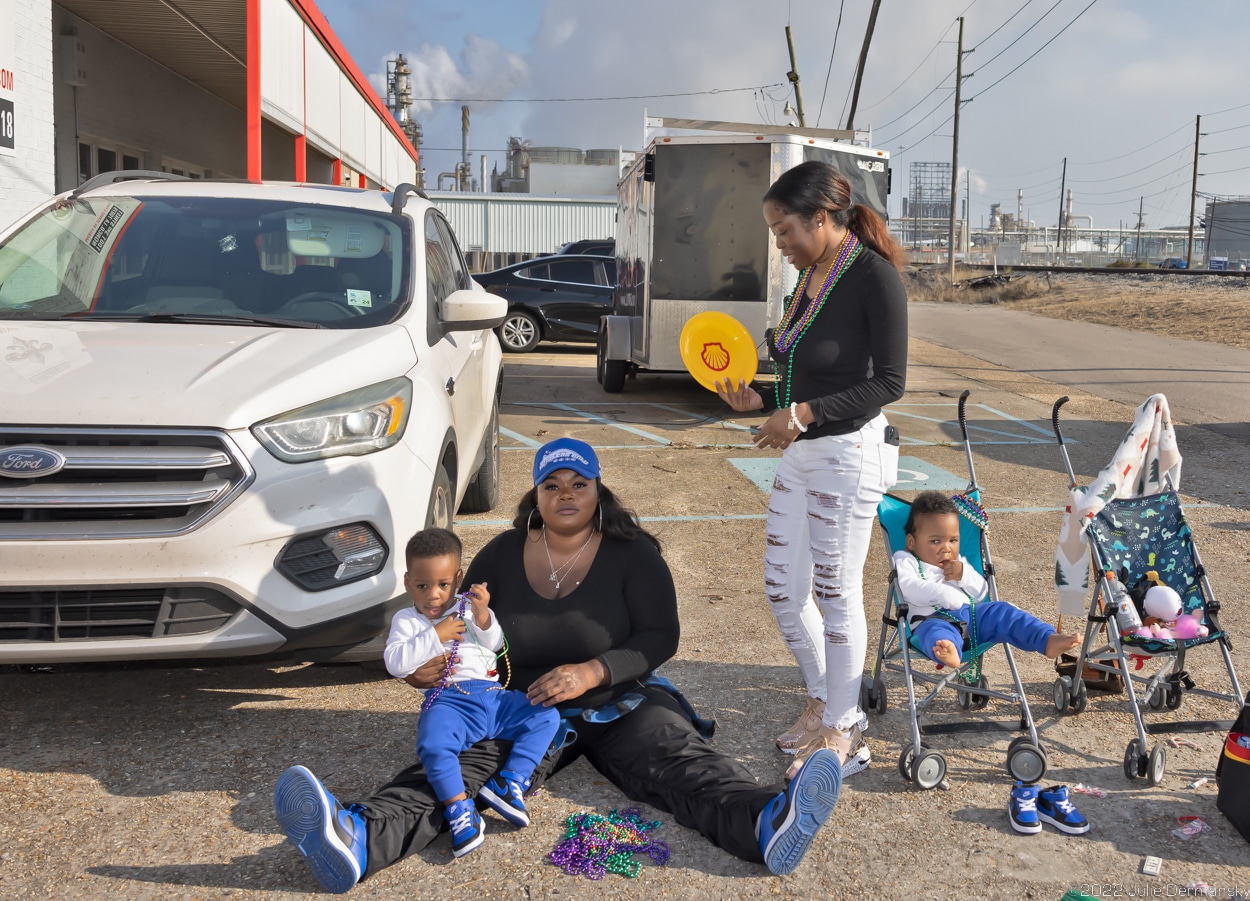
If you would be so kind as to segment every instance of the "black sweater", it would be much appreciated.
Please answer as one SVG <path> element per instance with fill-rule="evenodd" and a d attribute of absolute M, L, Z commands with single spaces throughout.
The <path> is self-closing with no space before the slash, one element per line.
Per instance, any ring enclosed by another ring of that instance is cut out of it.
<path fill-rule="evenodd" d="M 803 337 L 791 348 L 789 363 L 792 367 L 790 401 L 809 404 L 815 419 L 799 440 L 854 432 L 878 415 L 883 406 L 904 396 L 907 356 L 907 297 L 899 274 L 893 265 L 865 246 L 839 281 Z M 785 368 L 778 366 L 777 387 L 760 388 L 765 412 L 777 410 Z"/>
<path fill-rule="evenodd" d="M 559 706 L 566 707 L 596 707 L 637 686 L 636 680 L 658 667 L 676 652 L 680 632 L 673 578 L 664 559 L 647 538 L 640 536 L 627 543 L 604 537 L 584 580 L 567 595 L 553 601 L 539 596 L 530 586 L 523 567 L 524 531 L 513 529 L 496 536 L 471 560 L 464 585 L 485 582 L 492 598 L 490 604 L 505 634 L 511 671 L 510 688 L 525 691 L 535 679 L 561 664 L 579 664 L 595 658 L 605 664 L 610 674 L 609 684 Z"/>

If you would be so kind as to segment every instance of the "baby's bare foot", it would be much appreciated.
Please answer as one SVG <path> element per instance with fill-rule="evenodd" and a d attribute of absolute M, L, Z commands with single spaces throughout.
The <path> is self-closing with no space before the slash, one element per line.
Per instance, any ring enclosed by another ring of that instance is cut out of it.
<path fill-rule="evenodd" d="M 1045 656 L 1052 659 L 1057 658 L 1062 652 L 1066 651 L 1080 643 L 1077 635 L 1066 635 L 1055 633 L 1050 636 L 1047 641 L 1045 651 Z"/>
<path fill-rule="evenodd" d="M 948 640 L 939 640 L 934 644 L 933 651 L 934 658 L 939 662 L 947 666 L 954 668 L 958 668 L 961 663 L 960 654 L 954 643 Z"/>

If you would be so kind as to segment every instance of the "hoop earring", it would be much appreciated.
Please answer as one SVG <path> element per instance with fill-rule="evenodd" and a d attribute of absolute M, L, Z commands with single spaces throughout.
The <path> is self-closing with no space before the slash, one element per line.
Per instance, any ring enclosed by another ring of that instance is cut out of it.
<path fill-rule="evenodd" d="M 532 520 L 534 513 L 537 512 L 537 507 L 532 508 L 527 517 L 527 534 L 532 531 L 533 531 Z"/>
<path fill-rule="evenodd" d="M 597 529 L 601 534 L 603 531 L 603 513 L 602 502 L 597 504 L 598 521 L 598 525 Z"/>

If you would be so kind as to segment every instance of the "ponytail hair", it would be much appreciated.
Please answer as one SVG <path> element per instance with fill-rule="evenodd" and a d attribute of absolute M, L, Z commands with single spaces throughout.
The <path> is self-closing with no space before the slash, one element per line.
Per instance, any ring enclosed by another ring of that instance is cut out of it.
<path fill-rule="evenodd" d="M 890 233 L 885 221 L 872 209 L 861 204 L 851 204 L 851 184 L 835 167 L 825 162 L 810 160 L 792 168 L 783 173 L 765 194 L 763 200 L 774 202 L 786 210 L 810 221 L 817 211 L 824 210 L 832 222 L 841 227 L 851 229 L 865 245 L 897 268 L 902 269 L 907 263 L 906 252 Z"/>

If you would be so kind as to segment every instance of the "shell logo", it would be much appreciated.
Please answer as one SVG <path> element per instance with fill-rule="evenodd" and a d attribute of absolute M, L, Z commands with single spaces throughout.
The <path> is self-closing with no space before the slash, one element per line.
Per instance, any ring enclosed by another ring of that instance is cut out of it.
<path fill-rule="evenodd" d="M 719 342 L 705 342 L 700 357 L 704 364 L 713 371 L 721 372 L 728 368 L 731 358 L 729 351 Z"/>

